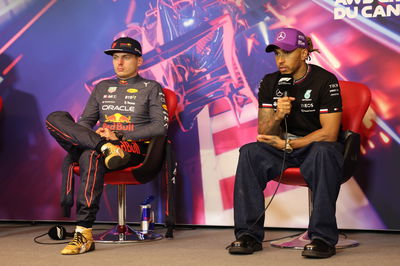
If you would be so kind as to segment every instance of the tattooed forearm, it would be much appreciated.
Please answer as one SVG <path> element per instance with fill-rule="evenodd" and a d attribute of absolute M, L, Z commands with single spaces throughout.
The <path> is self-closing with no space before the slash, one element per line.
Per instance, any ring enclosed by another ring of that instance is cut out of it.
<path fill-rule="evenodd" d="M 279 135 L 280 133 L 280 121 L 274 119 L 274 109 L 260 108 L 258 114 L 258 132 L 259 134 L 270 135 Z"/>

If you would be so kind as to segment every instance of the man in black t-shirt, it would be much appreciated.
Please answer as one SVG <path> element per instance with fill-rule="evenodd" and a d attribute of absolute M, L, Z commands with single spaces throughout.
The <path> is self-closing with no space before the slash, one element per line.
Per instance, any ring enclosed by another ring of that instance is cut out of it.
<path fill-rule="evenodd" d="M 151 137 L 166 135 L 168 127 L 168 112 L 164 95 L 161 85 L 155 81 L 142 78 L 137 72 L 143 61 L 141 45 L 138 41 L 128 37 L 122 37 L 113 42 L 111 48 L 104 52 L 111 56 L 117 78 L 104 80 L 97 84 L 90 96 L 82 115 L 76 123 L 68 112 L 57 111 L 47 115 L 46 126 L 50 133 L 56 140 L 68 153 L 62 165 L 62 176 L 61 203 L 65 216 L 69 217 L 74 198 L 73 187 L 74 189 L 73 168 L 79 163 L 81 181 L 76 201 L 76 214 L 77 224 L 73 240 L 60 253 L 64 255 L 74 255 L 94 250 L 95 246 L 92 235 L 92 226 L 96 218 L 104 185 L 104 175 L 106 171 L 136 166 L 143 162 L 147 151 L 148 141 Z M 94 132 L 92 128 L 99 122 L 99 127 Z"/>
<path fill-rule="evenodd" d="M 256 251 L 262 250 L 262 242 L 264 238 L 264 197 L 263 192 L 267 182 L 279 176 L 281 170 L 283 157 L 286 158 L 285 167 L 299 167 L 302 174 L 313 193 L 313 212 L 309 220 L 308 234 L 312 242 L 305 246 L 302 255 L 306 257 L 326 258 L 335 254 L 335 246 L 338 240 L 338 232 L 335 214 L 335 208 L 342 177 L 343 154 L 343 144 L 337 141 L 340 133 L 342 104 L 337 78 L 331 73 L 318 66 L 305 63 L 311 52 L 318 51 L 313 48 L 311 39 L 298 30 L 289 28 L 279 30 L 273 43 L 267 46 L 266 52 L 274 52 L 278 71 L 267 75 L 262 80 L 259 87 L 259 98 L 258 131 L 257 142 L 247 144 L 241 147 L 235 181 L 234 200 L 235 240 L 228 249 L 231 254 L 250 254 Z M 292 76 L 294 80 L 293 86 L 289 86 L 288 91 L 282 91 L 288 87 L 278 86 L 278 80 Z"/>

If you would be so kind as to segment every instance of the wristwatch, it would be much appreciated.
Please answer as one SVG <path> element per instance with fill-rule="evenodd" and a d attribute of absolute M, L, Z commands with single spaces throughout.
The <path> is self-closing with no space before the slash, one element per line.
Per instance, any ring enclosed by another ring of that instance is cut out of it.
<path fill-rule="evenodd" d="M 291 153 L 293 150 L 292 146 L 290 144 L 290 140 L 289 140 L 284 143 L 286 144 L 285 147 L 284 146 L 283 151 L 285 151 L 287 153 Z"/>

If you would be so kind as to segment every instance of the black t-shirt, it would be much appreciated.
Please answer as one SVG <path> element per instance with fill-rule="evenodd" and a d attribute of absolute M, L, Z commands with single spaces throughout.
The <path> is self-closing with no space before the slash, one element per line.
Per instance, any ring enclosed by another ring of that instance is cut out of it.
<path fill-rule="evenodd" d="M 312 132 L 321 128 L 319 116 L 324 113 L 342 112 L 342 104 L 339 85 L 337 79 L 333 74 L 318 66 L 309 64 L 306 75 L 302 79 L 295 81 L 294 85 L 288 92 L 288 96 L 296 98 L 292 103 L 291 113 L 287 116 L 288 133 L 300 136 L 304 136 Z M 259 100 L 259 108 L 274 108 L 276 111 L 277 100 L 283 96 L 283 92 L 280 91 L 277 85 L 280 75 L 279 71 L 265 75 L 260 84 L 258 96 Z"/>

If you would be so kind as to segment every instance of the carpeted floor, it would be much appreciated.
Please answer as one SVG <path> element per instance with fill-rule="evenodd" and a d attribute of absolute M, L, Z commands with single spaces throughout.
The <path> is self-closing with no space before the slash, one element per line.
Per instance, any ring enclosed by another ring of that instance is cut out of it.
<path fill-rule="evenodd" d="M 270 246 L 268 242 L 264 243 L 263 250 L 252 255 L 238 256 L 229 255 L 225 248 L 233 239 L 232 228 L 198 227 L 178 227 L 172 240 L 163 239 L 158 241 L 124 244 L 104 244 L 96 243 L 96 251 L 74 256 L 63 256 L 58 253 L 66 244 L 56 244 L 62 241 L 53 241 L 46 235 L 37 240 L 52 244 L 48 245 L 38 244 L 33 241 L 34 237 L 46 233 L 53 224 L 32 224 L 1 222 L 0 227 L 0 265 L 27 265 L 31 266 L 38 265 L 54 265 L 58 266 L 69 265 L 154 265 L 204 265 L 209 266 L 218 265 L 277 265 L 281 266 L 290 265 L 300 266 L 305 265 L 349 265 L 353 266 L 384 265 L 396 266 L 400 264 L 400 232 L 374 232 L 358 231 L 344 232 L 348 237 L 360 242 L 360 246 L 347 249 L 338 250 L 336 255 L 328 259 L 308 259 L 301 257 L 301 251 L 275 248 Z M 294 234 L 301 231 L 274 229 L 266 229 L 266 239 L 272 239 Z M 100 224 L 95 226 L 96 232 L 101 232 L 102 229 L 112 227 L 107 224 Z M 66 225 L 67 231 L 72 232 L 74 226 Z M 165 229 L 160 228 L 157 232 L 164 233 Z"/>

